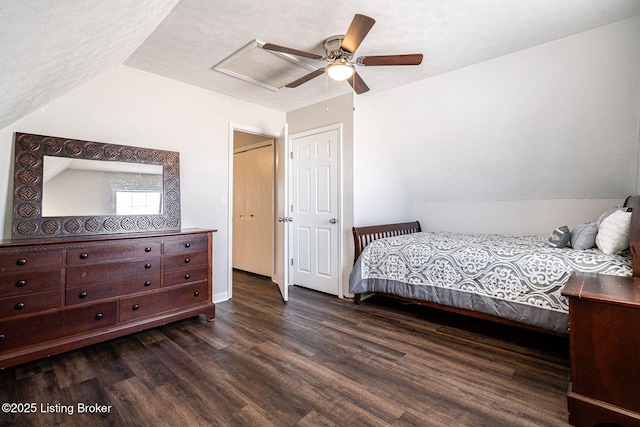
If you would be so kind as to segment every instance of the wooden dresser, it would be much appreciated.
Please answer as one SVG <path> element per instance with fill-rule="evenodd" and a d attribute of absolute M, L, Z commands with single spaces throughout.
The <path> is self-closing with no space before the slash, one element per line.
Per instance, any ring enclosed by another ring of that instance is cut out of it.
<path fill-rule="evenodd" d="M 214 230 L 184 230 L 147 234 L 128 234 L 66 238 L 54 238 L 44 241 L 14 240 L 0 243 L 0 368 L 6 367 L 88 345 L 181 319 L 201 314 L 211 321 L 215 316 L 212 289 L 212 242 Z"/>
<path fill-rule="evenodd" d="M 570 346 L 570 369 L 571 381 L 567 397 L 570 424 L 580 427 L 585 426 L 603 425 L 640 426 L 640 278 L 578 273 L 573 273 L 562 294 L 569 298 Z"/>

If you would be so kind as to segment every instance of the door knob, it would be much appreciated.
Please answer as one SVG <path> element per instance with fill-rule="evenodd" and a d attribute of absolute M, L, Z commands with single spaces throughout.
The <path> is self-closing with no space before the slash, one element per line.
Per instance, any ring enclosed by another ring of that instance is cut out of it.
<path fill-rule="evenodd" d="M 337 219 L 336 218 L 332 218 L 328 221 L 332 224 L 336 224 L 337 223 Z"/>
<path fill-rule="evenodd" d="M 285 218 L 283 217 L 278 217 L 277 220 L 279 222 L 285 222 Z"/>

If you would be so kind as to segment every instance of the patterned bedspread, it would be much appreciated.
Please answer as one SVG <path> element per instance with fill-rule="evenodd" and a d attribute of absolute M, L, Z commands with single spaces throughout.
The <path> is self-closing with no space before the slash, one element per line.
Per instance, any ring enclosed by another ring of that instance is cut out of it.
<path fill-rule="evenodd" d="M 463 234 L 447 232 L 422 232 L 407 235 L 376 240 L 364 249 L 351 275 L 350 282 L 350 291 L 355 293 L 372 292 L 385 292 L 480 311 L 555 330 L 565 330 L 568 302 L 561 292 L 572 271 L 580 271 L 625 276 L 632 275 L 631 256 L 627 253 L 620 255 L 607 255 L 596 249 L 580 251 L 567 248 L 558 249 L 550 246 L 546 237 L 538 236 L 517 237 L 500 235 Z M 538 314 L 539 309 L 549 312 L 561 313 L 560 320 L 553 320 L 557 325 L 546 325 L 548 314 Z"/>

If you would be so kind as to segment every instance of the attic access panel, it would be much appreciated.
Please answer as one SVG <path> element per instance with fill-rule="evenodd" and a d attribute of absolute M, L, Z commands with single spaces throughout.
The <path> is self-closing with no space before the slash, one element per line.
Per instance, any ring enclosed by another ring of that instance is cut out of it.
<path fill-rule="evenodd" d="M 276 92 L 281 88 L 318 68 L 308 64 L 288 54 L 263 49 L 262 47 L 265 43 L 258 40 L 254 40 L 249 43 L 213 67 L 212 69 Z"/>

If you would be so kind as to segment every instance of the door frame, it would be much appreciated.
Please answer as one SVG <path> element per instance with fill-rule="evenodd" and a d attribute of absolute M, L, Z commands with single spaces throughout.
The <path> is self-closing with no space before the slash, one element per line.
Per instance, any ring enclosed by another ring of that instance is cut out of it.
<path fill-rule="evenodd" d="M 343 143 L 343 127 L 342 122 L 328 125 L 299 132 L 288 134 L 288 148 L 292 155 L 293 143 L 293 139 L 335 130 L 337 134 L 337 181 L 336 185 L 337 193 L 337 214 L 338 238 L 337 242 L 338 278 L 338 291 L 337 298 L 344 299 L 343 280 L 343 258 L 344 244 L 343 229 L 342 225 L 343 221 L 343 189 L 342 185 L 343 165 L 342 155 Z M 293 188 L 292 182 L 293 178 L 293 172 L 291 167 L 288 168 L 289 196 L 289 201 L 293 200 L 291 192 Z M 289 249 L 294 247 L 292 240 L 294 233 L 290 233 L 288 243 Z M 291 155 L 286 159 L 290 166 L 293 161 Z"/>
<path fill-rule="evenodd" d="M 229 158 L 228 159 L 228 168 L 227 211 L 227 298 L 232 299 L 233 269 L 233 192 L 233 176 L 234 170 L 233 165 L 234 161 L 234 131 L 238 131 L 258 135 L 276 139 L 279 134 L 275 132 L 251 126 L 233 122 L 229 122 L 228 147 Z"/>
<path fill-rule="evenodd" d="M 279 131 L 276 132 L 235 122 L 229 122 L 228 145 L 228 165 L 227 216 L 227 298 L 232 299 L 233 277 L 233 262 L 232 258 L 233 246 L 233 225 L 232 221 L 233 211 L 233 177 L 234 131 L 256 134 L 271 138 L 277 139 L 280 135 Z M 338 137 L 338 181 L 337 185 L 338 195 L 338 213 L 337 217 L 339 229 L 338 238 L 338 285 L 339 289 L 338 298 L 344 298 L 343 277 L 344 262 L 343 258 L 345 237 L 344 239 L 343 219 L 343 198 L 344 190 L 342 186 L 343 174 L 343 123 L 336 123 L 292 134 L 298 136 L 330 130 L 337 129 Z M 288 150 L 290 150 L 292 135 L 289 134 L 286 141 Z M 285 179 L 290 182 L 291 176 L 290 167 L 289 174 Z M 286 161 L 290 166 L 291 158 L 287 155 Z M 285 243 L 290 248 L 290 240 Z M 287 190 L 291 192 L 291 184 Z M 288 282 L 283 286 L 289 286 Z"/>

